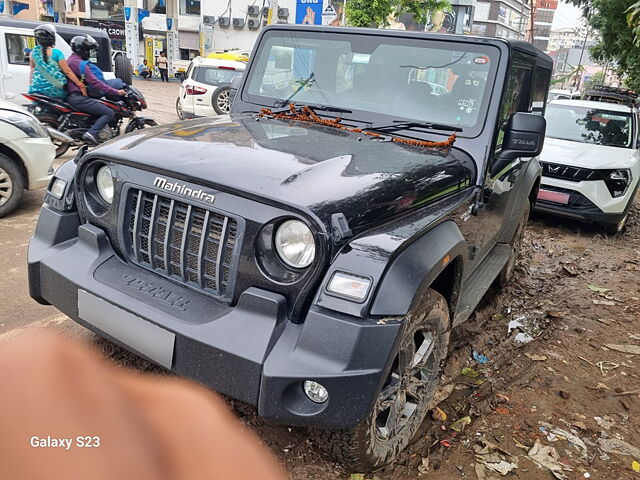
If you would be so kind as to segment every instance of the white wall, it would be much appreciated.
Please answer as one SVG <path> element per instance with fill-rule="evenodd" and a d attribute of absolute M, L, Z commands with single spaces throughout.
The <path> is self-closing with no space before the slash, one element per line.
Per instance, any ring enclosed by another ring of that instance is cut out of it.
<path fill-rule="evenodd" d="M 214 49 L 218 50 L 235 49 L 251 49 L 261 29 L 255 30 L 251 30 L 246 26 L 242 29 L 236 29 L 231 26 L 227 28 L 222 28 L 217 25 L 214 28 Z M 229 12 L 225 12 L 227 5 L 227 1 L 223 0 L 202 0 L 203 15 L 211 15 L 217 18 L 222 15 L 229 16 Z M 263 2 L 259 0 L 231 0 L 231 18 L 239 17 L 247 20 L 247 6 L 254 5 L 261 7 Z M 281 8 L 289 8 L 289 14 L 288 23 L 295 23 L 295 14 L 296 0 L 278 0 L 278 6 Z"/>

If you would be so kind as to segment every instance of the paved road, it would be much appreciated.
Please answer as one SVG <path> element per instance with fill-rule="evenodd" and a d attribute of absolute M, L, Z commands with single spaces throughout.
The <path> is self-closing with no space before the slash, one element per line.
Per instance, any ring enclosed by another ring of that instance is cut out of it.
<path fill-rule="evenodd" d="M 54 308 L 40 305 L 30 298 L 28 292 L 26 258 L 28 242 L 34 230 L 44 195 L 44 190 L 30 192 L 26 192 L 21 207 L 10 216 L 0 219 L 0 246 L 3 274 L 0 278 L 0 336 L 9 332 L 29 326 L 36 327 L 53 325 L 81 336 L 84 330 L 69 321 Z M 160 125 L 176 121 L 175 104 L 179 86 L 177 82 L 163 83 L 157 80 L 147 81 L 136 80 L 133 84 L 142 91 L 148 101 L 148 108 L 142 114 L 155 119 Z M 70 152 L 54 163 L 56 167 L 73 158 L 74 152 Z"/>

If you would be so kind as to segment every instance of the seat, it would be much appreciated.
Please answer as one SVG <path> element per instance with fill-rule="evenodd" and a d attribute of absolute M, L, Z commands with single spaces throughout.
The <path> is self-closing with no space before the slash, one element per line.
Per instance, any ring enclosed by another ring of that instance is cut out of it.
<path fill-rule="evenodd" d="M 393 104 L 393 110 L 396 115 L 404 117 L 419 119 L 433 119 L 433 113 L 437 111 L 440 107 L 439 102 L 439 96 L 432 94 L 433 88 L 428 82 L 412 81 L 398 88 L 398 93 L 395 98 Z"/>
<path fill-rule="evenodd" d="M 464 125 L 467 124 L 475 123 L 482 100 L 485 88 L 486 81 L 484 79 L 470 75 L 462 75 L 457 78 L 454 84 L 450 95 L 449 108 L 457 109 L 458 122 Z"/>

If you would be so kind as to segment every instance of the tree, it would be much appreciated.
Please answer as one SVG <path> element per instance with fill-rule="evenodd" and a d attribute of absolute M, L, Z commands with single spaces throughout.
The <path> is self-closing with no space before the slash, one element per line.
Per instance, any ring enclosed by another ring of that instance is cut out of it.
<path fill-rule="evenodd" d="M 616 65 L 615 69 L 617 74 L 625 77 L 625 83 L 635 90 L 640 90 L 640 49 L 635 44 L 635 36 L 632 28 L 627 21 L 627 12 L 635 0 L 570 0 L 575 5 L 581 7 L 587 22 L 599 35 L 599 39 L 590 52 L 593 59 L 601 64 L 611 63 Z"/>
<path fill-rule="evenodd" d="M 448 0 L 347 0 L 345 11 L 348 25 L 359 27 L 380 27 L 389 25 L 389 17 L 407 13 L 412 14 L 415 22 L 419 24 L 426 24 L 430 13 L 440 10 L 446 10 L 452 8 Z"/>

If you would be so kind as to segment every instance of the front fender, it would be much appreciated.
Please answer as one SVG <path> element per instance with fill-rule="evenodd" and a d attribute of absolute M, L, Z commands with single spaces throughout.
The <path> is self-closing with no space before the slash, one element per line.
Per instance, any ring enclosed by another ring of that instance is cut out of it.
<path fill-rule="evenodd" d="M 371 314 L 387 316 L 406 315 L 417 293 L 421 291 L 423 286 L 429 286 L 448 265 L 458 257 L 464 260 L 467 254 L 467 243 L 455 222 L 449 220 L 441 223 L 414 242 L 397 256 L 386 272 L 378 288 L 378 292 L 371 309 Z"/>
<path fill-rule="evenodd" d="M 425 282 L 431 283 L 448 264 L 442 261 L 449 255 L 449 263 L 461 256 L 464 260 L 467 255 L 467 243 L 454 221 L 448 219 L 455 218 L 468 207 L 473 195 L 473 189 L 469 188 L 456 194 L 429 205 L 420 211 L 374 230 L 354 239 L 337 254 L 323 279 L 314 302 L 316 306 L 362 318 L 371 315 L 393 316 L 406 314 L 416 294 Z M 331 295 L 325 287 L 337 270 L 371 279 L 371 284 L 367 298 L 361 303 Z"/>

